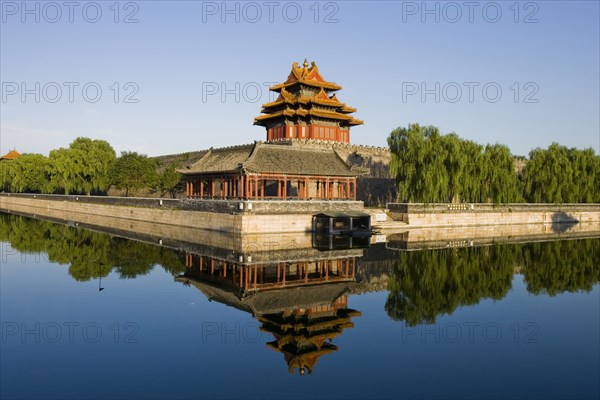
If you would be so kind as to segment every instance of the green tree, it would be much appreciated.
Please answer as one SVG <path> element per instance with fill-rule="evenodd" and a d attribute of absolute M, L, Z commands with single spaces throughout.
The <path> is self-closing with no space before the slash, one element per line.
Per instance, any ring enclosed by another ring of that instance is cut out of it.
<path fill-rule="evenodd" d="M 485 169 L 486 172 L 484 182 L 486 200 L 496 203 L 504 203 L 515 202 L 519 200 L 517 180 L 514 164 L 514 158 L 507 146 L 498 144 L 486 145 L 484 152 L 484 160 L 488 164 Z"/>
<path fill-rule="evenodd" d="M 16 167 L 13 159 L 8 161 L 4 161 L 0 162 L 0 191 L 7 191 L 5 192 L 15 191 L 12 188 L 14 179 L 16 172 Z"/>
<path fill-rule="evenodd" d="M 49 191 L 53 192 L 62 191 L 66 194 L 70 194 L 74 189 L 75 173 L 70 150 L 63 148 L 58 148 L 60 149 L 50 150 L 49 159 L 50 162 L 48 167 L 50 176 Z"/>
<path fill-rule="evenodd" d="M 395 175 L 398 188 L 398 196 L 400 200 L 414 202 L 427 202 L 446 201 L 448 196 L 449 176 L 444 164 L 446 159 L 446 151 L 438 129 L 432 126 L 422 127 L 417 124 L 412 124 L 405 128 L 398 128 L 391 133 L 388 142 L 391 152 L 390 170 Z"/>
<path fill-rule="evenodd" d="M 99 140 L 93 140 L 88 138 L 80 137 L 70 144 L 69 151 L 71 172 L 74 177 L 75 190 L 83 192 L 90 196 L 92 191 L 104 191 L 108 189 L 109 185 L 109 172 L 116 159 L 116 154 L 114 150 L 107 141 Z"/>
<path fill-rule="evenodd" d="M 563 203 L 586 202 L 600 202 L 600 157 L 596 155 L 592 149 L 579 150 L 574 148 L 570 149 L 553 142 L 547 149 L 536 148 L 530 152 L 529 159 L 524 169 L 522 178 L 523 196 L 527 201 L 534 202 Z"/>
<path fill-rule="evenodd" d="M 160 173 L 158 177 L 159 187 L 162 196 L 167 192 L 172 198 L 176 198 L 176 190 L 181 184 L 182 175 L 176 171 L 176 165 L 171 164 Z"/>
<path fill-rule="evenodd" d="M 116 153 L 109 143 L 103 140 L 93 140 L 89 138 L 79 137 L 73 141 L 67 149 L 61 148 L 51 151 L 49 156 L 50 162 L 48 170 L 51 179 L 47 189 L 52 192 L 62 191 L 66 194 L 74 193 L 84 193 L 89 195 L 93 192 L 105 192 L 109 187 L 109 172 L 116 159 Z"/>
<path fill-rule="evenodd" d="M 126 198 L 130 192 L 134 193 L 138 190 L 147 187 L 155 187 L 157 182 L 156 161 L 136 152 L 122 152 L 121 156 L 116 160 L 110 173 L 110 182 L 118 189 L 124 189 Z"/>
<path fill-rule="evenodd" d="M 26 192 L 41 193 L 45 192 L 48 188 L 50 180 L 50 175 L 48 174 L 49 166 L 49 162 L 48 158 L 40 154 L 24 154 L 11 162 L 13 170 L 11 174 L 12 182 L 10 185 L 12 191 L 17 192 Z"/>

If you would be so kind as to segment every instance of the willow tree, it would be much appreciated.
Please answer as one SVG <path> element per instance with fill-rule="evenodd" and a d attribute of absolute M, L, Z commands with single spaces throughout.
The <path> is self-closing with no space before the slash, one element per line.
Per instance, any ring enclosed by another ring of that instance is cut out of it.
<path fill-rule="evenodd" d="M 69 151 L 71 159 L 71 171 L 74 177 L 75 190 L 83 192 L 89 195 L 93 191 L 106 191 L 109 187 L 109 172 L 116 159 L 116 153 L 109 143 L 103 140 L 94 140 L 87 138 L 79 137 L 69 145 Z"/>
<path fill-rule="evenodd" d="M 12 182 L 13 184 L 16 169 L 15 164 L 13 160 L 5 161 L 0 162 L 0 191 L 8 191 L 6 192 L 12 191 Z"/>
<path fill-rule="evenodd" d="M 453 133 L 441 137 L 443 146 L 445 151 L 444 164 L 448 177 L 448 201 L 455 202 L 460 202 L 464 192 L 466 184 L 470 177 L 466 174 L 467 170 L 466 169 L 467 159 L 463 147 L 463 140 Z"/>
<path fill-rule="evenodd" d="M 487 201 L 487 193 L 484 187 L 483 183 L 488 175 L 488 170 L 490 167 L 488 160 L 483 153 L 483 146 L 472 141 L 467 140 L 463 140 L 461 147 L 465 162 L 464 169 L 464 181 L 462 185 L 462 192 L 461 201 L 476 202 L 483 202 Z"/>
<path fill-rule="evenodd" d="M 522 175 L 524 196 L 528 201 L 535 202 L 565 203 L 586 202 L 600 202 L 600 157 L 596 155 L 592 149 L 579 150 L 574 148 L 570 149 L 553 142 L 547 149 L 536 148 L 530 152 L 529 160 L 524 169 Z"/>
<path fill-rule="evenodd" d="M 49 189 L 50 192 L 56 192 L 60 191 L 67 195 L 74 191 L 75 170 L 73 163 L 73 159 L 69 150 L 65 148 L 58 148 L 60 149 L 51 150 L 49 156 L 50 164 L 49 162 L 48 171 L 50 176 Z"/>
<path fill-rule="evenodd" d="M 484 184 L 486 200 L 496 203 L 505 203 L 518 201 L 521 197 L 518 191 L 518 187 L 516 173 L 514 165 L 514 157 L 507 146 L 498 144 L 486 145 L 483 156 L 486 164 Z"/>
<path fill-rule="evenodd" d="M 12 181 L 10 185 L 11 190 L 15 192 L 24 192 L 43 193 L 47 191 L 48 185 L 50 178 L 48 174 L 48 168 L 49 162 L 48 158 L 40 154 L 23 154 L 16 159 L 11 161 L 12 166 L 11 177 Z"/>
<path fill-rule="evenodd" d="M 116 153 L 110 144 L 103 140 L 93 140 L 89 138 L 79 137 L 72 142 L 69 147 L 52 150 L 49 155 L 50 163 L 48 170 L 50 176 L 49 191 L 54 192 L 60 191 L 66 194 L 75 193 L 84 193 L 89 195 L 93 192 L 105 192 L 109 187 L 109 172 L 116 159 Z"/>
<path fill-rule="evenodd" d="M 446 201 L 448 194 L 448 188 L 449 176 L 444 165 L 446 151 L 438 129 L 432 126 L 422 127 L 417 124 L 413 124 L 405 128 L 398 128 L 391 133 L 388 142 L 391 152 L 390 169 L 395 175 L 398 186 L 398 195 L 401 200 L 413 202 L 431 202 Z"/>

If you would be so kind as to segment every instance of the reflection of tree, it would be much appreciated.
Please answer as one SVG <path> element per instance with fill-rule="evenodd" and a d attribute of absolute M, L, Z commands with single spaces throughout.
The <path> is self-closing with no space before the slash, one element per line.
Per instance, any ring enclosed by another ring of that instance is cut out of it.
<path fill-rule="evenodd" d="M 446 313 L 450 314 L 459 306 L 476 304 L 483 298 L 502 299 L 510 289 L 515 257 L 514 248 L 507 246 L 494 246 L 490 247 L 451 249 L 401 253 L 399 261 L 390 278 L 388 299 L 385 306 L 390 317 L 396 320 L 404 320 L 412 326 L 422 323 L 434 323 L 437 316 Z"/>
<path fill-rule="evenodd" d="M 389 293 L 385 308 L 391 318 L 404 321 L 411 326 L 423 323 L 434 323 L 437 316 L 451 313 L 461 306 L 477 304 L 481 299 L 488 298 L 497 300 L 503 298 L 511 287 L 511 279 L 516 266 L 521 268 L 529 293 L 555 295 L 565 291 L 574 292 L 580 290 L 590 291 L 594 284 L 600 283 L 600 247 L 597 239 L 585 239 L 511 245 L 500 245 L 476 248 L 463 248 L 401 253 L 397 266 L 393 271 L 389 283 Z"/>
<path fill-rule="evenodd" d="M 122 278 L 131 278 L 148 273 L 154 265 L 161 264 L 170 273 L 176 274 L 185 270 L 180 254 L 172 250 L 148 244 L 110 236 L 106 234 L 84 230 L 60 224 L 12 215 L 0 214 L 0 240 L 10 242 L 12 247 L 22 253 L 47 253 L 49 261 L 69 265 L 69 274 L 78 281 L 87 281 L 91 279 L 107 276 L 114 267 Z"/>
<path fill-rule="evenodd" d="M 114 238 L 110 251 L 110 257 L 116 270 L 119 274 L 121 278 L 134 278 L 139 275 L 147 275 L 152 269 L 159 257 L 159 250 L 156 246 L 152 246 L 141 242 L 132 241 L 120 238 Z"/>
<path fill-rule="evenodd" d="M 523 271 L 528 291 L 534 294 L 540 294 L 545 293 L 552 296 L 566 291 L 573 292 L 581 290 L 590 291 L 593 285 L 600 282 L 600 248 L 598 240 L 587 239 L 583 240 L 559 241 L 544 243 L 531 243 L 523 246 Z"/>

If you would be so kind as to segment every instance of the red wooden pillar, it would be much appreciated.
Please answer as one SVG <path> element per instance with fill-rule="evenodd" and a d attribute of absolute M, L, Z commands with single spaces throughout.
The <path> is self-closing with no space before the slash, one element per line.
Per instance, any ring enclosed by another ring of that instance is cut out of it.
<path fill-rule="evenodd" d="M 211 177 L 210 180 L 210 197 L 213 198 L 214 198 L 215 187 L 214 186 L 214 178 Z"/>
<path fill-rule="evenodd" d="M 309 273 L 308 267 L 308 263 L 307 262 L 303 263 L 303 264 L 305 271 L 305 283 L 308 283 Z"/>
<path fill-rule="evenodd" d="M 288 177 L 284 176 L 283 185 L 283 199 L 286 200 L 287 198 L 287 178 Z"/>
<path fill-rule="evenodd" d="M 279 283 L 281 272 L 281 265 L 279 262 L 277 265 L 277 274 L 276 279 L 277 283 Z"/>
<path fill-rule="evenodd" d="M 310 178 L 305 178 L 305 198 L 308 199 L 310 198 L 309 179 Z"/>
<path fill-rule="evenodd" d="M 346 183 L 346 199 L 350 199 L 350 180 L 351 179 L 347 178 Z"/>
<path fill-rule="evenodd" d="M 357 192 L 356 187 L 356 178 L 353 178 L 353 199 L 356 200 L 357 193 L 355 192 Z"/>

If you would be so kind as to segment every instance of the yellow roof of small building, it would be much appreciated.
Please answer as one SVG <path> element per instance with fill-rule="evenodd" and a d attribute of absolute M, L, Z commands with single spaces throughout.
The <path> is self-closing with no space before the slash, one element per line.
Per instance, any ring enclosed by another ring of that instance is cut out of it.
<path fill-rule="evenodd" d="M 14 149 L 2 156 L 0 156 L 0 160 L 13 160 L 17 158 L 21 155 L 19 152 Z"/>

